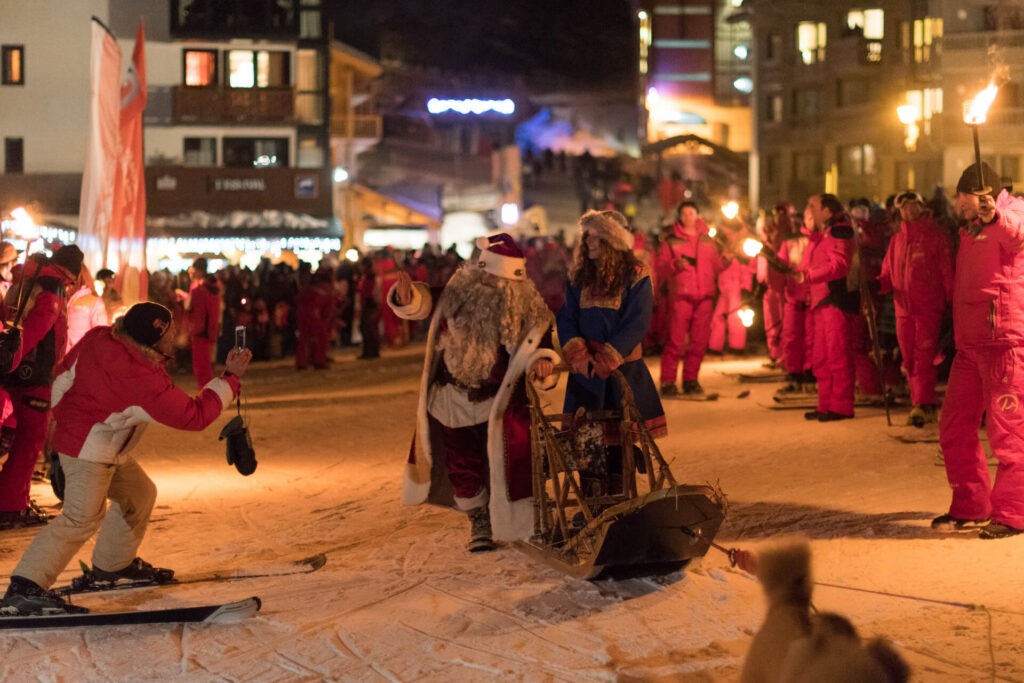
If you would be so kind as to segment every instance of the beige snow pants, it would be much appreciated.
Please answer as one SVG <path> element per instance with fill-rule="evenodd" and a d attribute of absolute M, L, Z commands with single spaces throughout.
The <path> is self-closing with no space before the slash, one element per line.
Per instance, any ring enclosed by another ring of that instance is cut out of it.
<path fill-rule="evenodd" d="M 12 574 L 31 580 L 44 588 L 50 588 L 85 542 L 99 530 L 92 556 L 92 565 L 107 571 L 118 571 L 132 562 L 143 539 L 157 493 L 156 486 L 132 457 L 127 455 L 121 463 L 114 465 L 86 461 L 60 454 L 60 462 L 65 474 L 65 495 L 62 513 L 39 531 Z M 106 500 L 111 501 L 108 515 Z"/>

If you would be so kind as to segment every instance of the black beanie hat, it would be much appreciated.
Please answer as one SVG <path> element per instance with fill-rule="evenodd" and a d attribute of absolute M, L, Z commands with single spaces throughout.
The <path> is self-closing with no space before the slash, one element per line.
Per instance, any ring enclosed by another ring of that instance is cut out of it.
<path fill-rule="evenodd" d="M 123 327 L 126 333 L 137 342 L 146 346 L 152 346 L 161 339 L 170 327 L 171 319 L 171 312 L 165 307 L 159 304 L 151 302 L 139 302 L 130 307 L 123 317 Z"/>
<path fill-rule="evenodd" d="M 76 277 L 81 273 L 82 265 L 84 259 L 84 255 L 80 248 L 76 245 L 66 245 L 55 251 L 51 259 L 52 263 L 64 268 Z"/>
<path fill-rule="evenodd" d="M 977 190 L 981 189 L 979 186 L 979 178 L 977 168 L 977 162 L 966 168 L 963 172 L 957 184 L 956 189 L 956 193 L 972 194 Z M 980 185 L 990 188 L 990 194 L 995 195 L 999 190 L 1001 186 L 1000 177 L 986 162 L 982 161 L 981 164 L 983 178 Z"/>

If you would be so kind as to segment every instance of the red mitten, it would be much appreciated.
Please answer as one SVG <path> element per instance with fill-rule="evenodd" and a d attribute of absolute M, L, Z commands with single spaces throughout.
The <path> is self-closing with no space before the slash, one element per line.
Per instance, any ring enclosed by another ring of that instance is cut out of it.
<path fill-rule="evenodd" d="M 562 347 L 562 354 L 565 362 L 570 365 L 574 373 L 590 377 L 590 366 L 593 362 L 593 358 L 590 353 L 583 339 L 578 337 L 570 340 Z"/>
<path fill-rule="evenodd" d="M 623 359 L 616 349 L 608 344 L 604 344 L 595 350 L 594 357 L 595 372 L 601 379 L 607 379 L 616 369 L 622 365 Z"/>

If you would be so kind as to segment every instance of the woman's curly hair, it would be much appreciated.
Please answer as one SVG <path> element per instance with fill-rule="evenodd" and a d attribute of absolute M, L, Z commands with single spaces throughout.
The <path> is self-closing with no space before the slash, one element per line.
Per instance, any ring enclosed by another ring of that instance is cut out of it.
<path fill-rule="evenodd" d="M 581 221 L 581 235 L 577 243 L 569 276 L 572 284 L 582 290 L 589 288 L 597 295 L 610 295 L 618 292 L 636 275 L 642 264 L 633 251 L 615 250 L 602 240 L 602 257 L 596 260 L 591 259 L 586 241 L 588 220 Z M 618 212 L 600 212 L 605 215 Z"/>

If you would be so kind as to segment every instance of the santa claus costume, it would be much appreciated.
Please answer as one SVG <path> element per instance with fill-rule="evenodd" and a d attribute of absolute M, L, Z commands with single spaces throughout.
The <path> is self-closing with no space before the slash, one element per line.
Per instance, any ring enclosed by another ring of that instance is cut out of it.
<path fill-rule="evenodd" d="M 471 524 L 470 551 L 493 550 L 493 540 L 527 539 L 533 533 L 532 467 L 529 414 L 523 376 L 538 360 L 546 360 L 548 368 L 559 358 L 549 347 L 552 316 L 532 282 L 526 278 L 525 259 L 511 237 L 504 233 L 477 241 L 481 253 L 453 274 L 435 307 L 427 283 L 400 280 L 387 296 L 388 305 L 402 319 L 421 320 L 431 316 L 418 410 L 416 434 L 405 471 L 404 504 L 431 503 L 454 507 L 469 514 Z"/>

